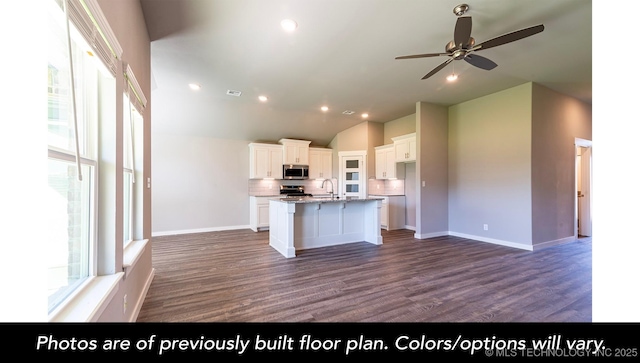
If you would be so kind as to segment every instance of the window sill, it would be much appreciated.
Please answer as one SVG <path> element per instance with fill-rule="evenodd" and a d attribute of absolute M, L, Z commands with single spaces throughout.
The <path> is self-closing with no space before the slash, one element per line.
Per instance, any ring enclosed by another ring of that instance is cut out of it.
<path fill-rule="evenodd" d="M 125 275 L 125 279 L 131 267 L 136 265 L 135 264 L 142 254 L 148 243 L 148 238 L 143 240 L 138 240 L 132 241 L 126 245 L 123 255 L 123 268 Z"/>
<path fill-rule="evenodd" d="M 63 306 L 48 317 L 50 322 L 95 322 L 115 295 L 118 289 L 118 283 L 123 277 L 125 273 L 118 273 L 111 275 L 94 277 L 74 296 Z"/>

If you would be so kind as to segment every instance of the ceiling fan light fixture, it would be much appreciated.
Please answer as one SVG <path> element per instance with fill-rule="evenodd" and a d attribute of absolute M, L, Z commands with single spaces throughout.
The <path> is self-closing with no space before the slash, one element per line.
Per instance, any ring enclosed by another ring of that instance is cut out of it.
<path fill-rule="evenodd" d="M 446 77 L 447 81 L 452 82 L 457 80 L 458 76 L 457 74 L 453 73 L 451 74 Z"/>

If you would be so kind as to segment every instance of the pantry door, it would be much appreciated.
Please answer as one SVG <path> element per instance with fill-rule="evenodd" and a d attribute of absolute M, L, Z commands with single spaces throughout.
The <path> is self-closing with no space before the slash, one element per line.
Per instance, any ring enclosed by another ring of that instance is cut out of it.
<path fill-rule="evenodd" d="M 339 183 L 340 187 L 339 192 L 342 199 L 352 198 L 366 198 L 366 184 L 367 180 L 366 175 L 366 151 L 350 151 L 348 152 L 339 152 L 340 166 L 340 178 Z"/>

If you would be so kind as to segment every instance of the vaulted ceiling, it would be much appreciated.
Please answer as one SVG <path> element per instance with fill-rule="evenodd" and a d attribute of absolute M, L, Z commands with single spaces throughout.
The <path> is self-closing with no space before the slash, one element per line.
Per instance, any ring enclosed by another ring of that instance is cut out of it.
<path fill-rule="evenodd" d="M 398 60 L 397 56 L 427 53 L 444 53 L 446 44 L 453 39 L 457 17 L 452 10 L 462 2 L 456 0 L 140 0 L 151 39 L 152 105 L 153 131 L 163 133 L 180 133 L 219 138 L 258 141 L 275 141 L 284 137 L 311 140 L 314 145 L 327 145 L 338 132 L 364 121 L 361 113 L 369 113 L 368 121 L 385 122 L 415 113 L 415 102 L 422 101 L 444 105 L 452 105 L 531 81 L 591 103 L 592 85 L 592 5 L 590 0 L 480 0 L 468 2 L 469 10 L 463 15 L 472 17 L 471 37 L 478 43 L 521 29 L 542 24 L 545 31 L 520 40 L 477 52 L 499 65 L 491 70 L 484 70 L 457 59 L 428 79 L 421 78 L 450 57 L 446 56 Z M 283 30 L 279 23 L 286 18 L 295 20 L 299 28 L 290 33 Z M 444 78 L 453 71 L 460 76 L 456 82 L 449 82 Z M 202 88 L 198 91 L 190 90 L 188 83 L 199 83 Z M 240 91 L 240 96 L 227 95 L 227 90 Z M 268 96 L 268 102 L 259 102 L 258 95 Z M 325 112 L 319 110 L 324 104 L 330 109 Z M 352 115 L 342 114 L 346 110 L 354 111 Z"/>

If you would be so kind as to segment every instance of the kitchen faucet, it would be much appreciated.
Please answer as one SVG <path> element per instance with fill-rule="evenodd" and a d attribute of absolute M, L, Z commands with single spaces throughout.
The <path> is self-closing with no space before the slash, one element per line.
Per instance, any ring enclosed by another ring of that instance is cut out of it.
<path fill-rule="evenodd" d="M 331 179 L 325 179 L 322 181 L 321 188 L 324 188 L 326 180 L 327 182 L 328 180 L 331 184 L 331 188 L 330 195 L 331 199 L 334 199 L 334 187 L 333 183 Z"/>

